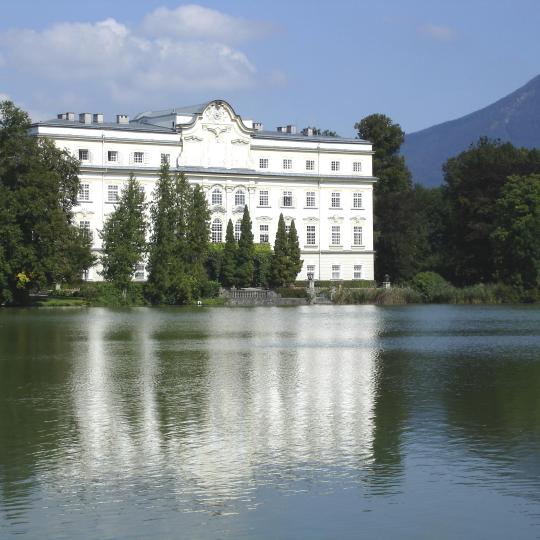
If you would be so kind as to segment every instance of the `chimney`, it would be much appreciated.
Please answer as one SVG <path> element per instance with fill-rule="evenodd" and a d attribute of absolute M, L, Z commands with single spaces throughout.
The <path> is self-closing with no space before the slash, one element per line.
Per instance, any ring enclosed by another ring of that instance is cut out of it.
<path fill-rule="evenodd" d="M 129 122 L 129 116 L 125 114 L 117 114 L 116 116 L 116 120 L 117 124 L 128 124 Z"/>
<path fill-rule="evenodd" d="M 75 121 L 75 113 L 73 112 L 69 112 L 65 113 L 67 117 L 67 120 L 71 121 Z"/>
<path fill-rule="evenodd" d="M 80 113 L 79 116 L 79 122 L 81 123 L 88 124 L 92 123 L 92 114 L 90 113 Z"/>
<path fill-rule="evenodd" d="M 282 133 L 286 132 L 286 128 L 282 126 L 278 126 L 277 128 L 277 132 Z"/>
<path fill-rule="evenodd" d="M 306 127 L 305 134 L 307 136 L 313 136 L 314 132 L 313 128 L 312 127 L 308 127 L 307 129 Z"/>
<path fill-rule="evenodd" d="M 58 119 L 63 120 L 67 120 L 67 113 L 58 113 L 57 118 Z"/>
<path fill-rule="evenodd" d="M 296 126 L 294 125 L 287 125 L 286 128 L 286 132 L 289 134 L 296 134 Z"/>
<path fill-rule="evenodd" d="M 253 122 L 253 129 L 256 131 L 263 131 L 264 129 L 264 127 L 262 123 L 260 122 Z"/>
<path fill-rule="evenodd" d="M 95 123 L 102 124 L 104 120 L 104 116 L 103 113 L 94 113 L 93 116 L 93 122 Z"/>

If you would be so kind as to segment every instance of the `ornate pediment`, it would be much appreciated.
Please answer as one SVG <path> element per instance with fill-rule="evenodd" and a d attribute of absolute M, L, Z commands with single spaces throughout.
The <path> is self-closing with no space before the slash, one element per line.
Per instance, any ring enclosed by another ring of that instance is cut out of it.
<path fill-rule="evenodd" d="M 335 214 L 336 215 L 330 216 L 329 215 L 328 221 L 332 222 L 333 223 L 342 223 L 344 220 L 344 218 Z"/>
<path fill-rule="evenodd" d="M 260 216 L 256 218 L 257 223 L 258 222 L 271 222 L 272 220 L 272 218 L 268 216 Z"/>
<path fill-rule="evenodd" d="M 232 142 L 230 143 L 235 144 L 240 144 L 245 145 L 250 144 L 250 141 L 246 139 L 234 139 L 230 141 Z"/>
<path fill-rule="evenodd" d="M 311 217 L 307 217 L 303 218 L 304 223 L 305 222 L 312 223 L 316 223 L 320 220 L 318 218 L 309 216 Z"/>
<path fill-rule="evenodd" d="M 225 126 L 207 125 L 203 125 L 203 129 L 205 129 L 210 132 L 213 133 L 217 141 L 219 142 L 220 140 L 221 135 L 230 131 L 231 130 L 231 126 Z"/>
<path fill-rule="evenodd" d="M 204 112 L 204 118 L 213 122 L 218 123 L 224 123 L 230 121 L 231 117 L 228 111 L 224 105 L 220 103 L 213 103 L 208 106 Z"/>
<path fill-rule="evenodd" d="M 211 210 L 213 214 L 226 214 L 226 210 L 223 206 L 219 205 L 214 205 Z"/>

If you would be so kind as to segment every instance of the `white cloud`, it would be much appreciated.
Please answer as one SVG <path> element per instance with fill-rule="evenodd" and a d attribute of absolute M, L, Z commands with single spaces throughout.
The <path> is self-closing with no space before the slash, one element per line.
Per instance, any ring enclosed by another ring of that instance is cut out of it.
<path fill-rule="evenodd" d="M 435 40 L 440 41 L 446 42 L 451 41 L 456 37 L 455 31 L 451 28 L 447 26 L 437 25 L 429 23 L 428 24 L 421 26 L 419 30 L 423 34 Z"/>
<path fill-rule="evenodd" d="M 264 23 L 231 16 L 212 9 L 193 4 L 171 9 L 160 7 L 145 17 L 142 24 L 143 30 L 148 34 L 154 36 L 166 36 L 181 39 L 199 39 L 232 43 L 237 43 L 249 40 L 267 34 L 270 30 L 270 25 Z"/>
<path fill-rule="evenodd" d="M 48 91 L 56 97 L 72 95 L 72 99 L 63 100 L 65 105 L 102 99 L 128 105 L 152 102 L 157 94 L 161 103 L 185 92 L 211 92 L 226 91 L 250 86 L 255 83 L 256 69 L 245 53 L 234 44 L 256 37 L 258 24 L 195 5 L 187 5 L 174 10 L 159 8 L 144 19 L 141 29 L 131 28 L 111 18 L 95 23 L 76 22 L 56 24 L 41 31 L 28 29 L 10 30 L 0 33 L 0 45 L 5 63 L 4 69 L 36 83 L 43 89 L 43 80 L 48 82 Z"/>

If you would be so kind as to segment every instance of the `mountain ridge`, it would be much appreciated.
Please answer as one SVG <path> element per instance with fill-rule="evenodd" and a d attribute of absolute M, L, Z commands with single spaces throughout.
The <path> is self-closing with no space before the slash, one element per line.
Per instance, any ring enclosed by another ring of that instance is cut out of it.
<path fill-rule="evenodd" d="M 506 96 L 483 108 L 456 119 L 450 120 L 407 135 L 401 151 L 413 176 L 413 181 L 428 186 L 438 186 L 443 180 L 442 167 L 447 159 L 460 153 L 483 136 L 511 143 L 519 147 L 540 147 L 540 74 L 521 87 Z"/>

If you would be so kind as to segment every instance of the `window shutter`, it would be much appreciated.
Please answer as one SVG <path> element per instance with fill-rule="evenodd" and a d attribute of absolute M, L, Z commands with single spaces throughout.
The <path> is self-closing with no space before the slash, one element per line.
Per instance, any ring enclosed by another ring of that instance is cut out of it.
<path fill-rule="evenodd" d="M 129 164 L 132 165 L 134 161 L 134 159 L 133 152 L 132 152 L 130 153 L 129 154 Z"/>
<path fill-rule="evenodd" d="M 92 163 L 92 154 L 90 150 L 88 150 L 88 163 Z"/>
<path fill-rule="evenodd" d="M 117 155 L 117 163 L 118 165 L 121 164 L 121 154 L 118 150 Z"/>
<path fill-rule="evenodd" d="M 143 155 L 143 161 L 144 165 L 147 165 L 149 161 L 149 154 L 146 152 L 144 152 Z"/>

